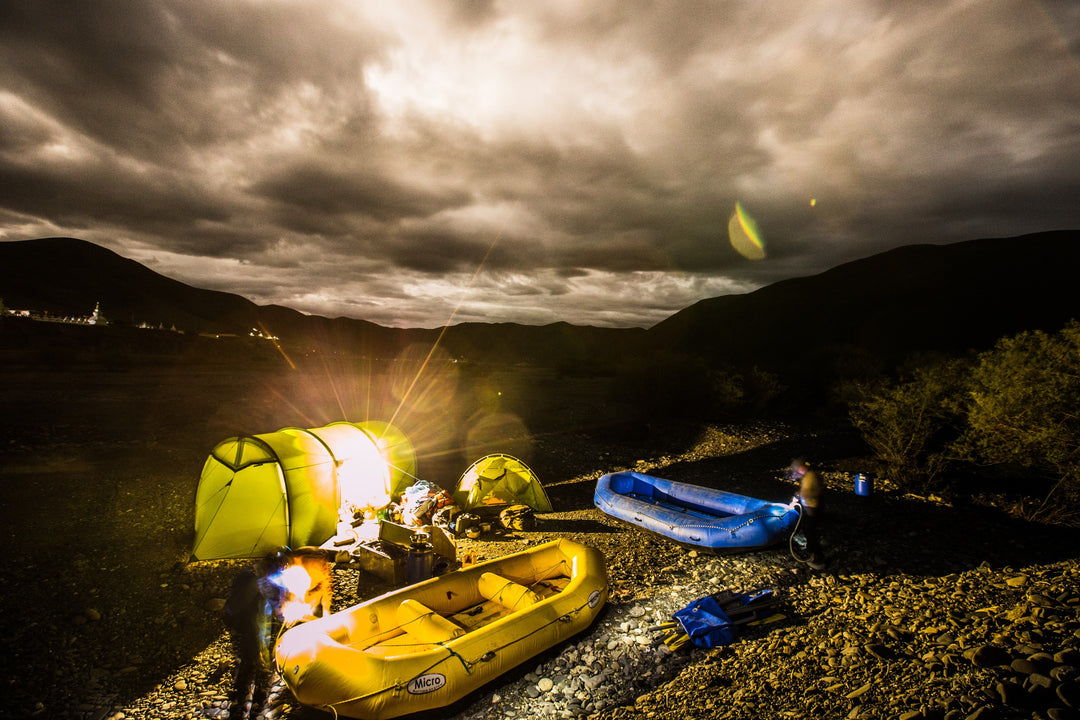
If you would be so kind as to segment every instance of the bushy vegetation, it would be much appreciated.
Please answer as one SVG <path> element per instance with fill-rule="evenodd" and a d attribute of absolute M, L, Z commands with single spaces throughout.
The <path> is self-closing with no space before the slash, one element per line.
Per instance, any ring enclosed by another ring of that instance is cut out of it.
<path fill-rule="evenodd" d="M 927 489 L 943 483 L 946 469 L 957 471 L 994 467 L 1010 480 L 1018 497 L 1042 487 L 1035 501 L 1018 500 L 1015 508 L 1025 516 L 1064 519 L 1080 495 L 1080 323 L 1072 321 L 1057 333 L 1031 331 L 1000 339 L 993 347 L 968 360 L 949 359 L 918 363 L 891 379 L 849 384 L 843 388 L 852 422 L 900 487 Z"/>
<path fill-rule="evenodd" d="M 1061 512 L 1061 502 L 1077 500 L 1080 495 L 1080 338 L 1080 324 L 1074 321 L 1053 336 L 1036 330 L 1000 340 L 993 350 L 983 353 L 969 375 L 966 389 L 965 426 L 953 449 L 957 457 L 982 465 L 1009 465 L 1049 477 L 1052 482 L 1048 492 L 1032 513 Z"/>
<path fill-rule="evenodd" d="M 896 480 L 906 486 L 924 488 L 932 487 L 947 464 L 950 432 L 961 414 L 961 395 L 966 364 L 958 360 L 937 360 L 929 364 L 919 365 L 901 372 L 897 379 L 883 378 L 852 383 L 845 388 L 844 395 L 848 397 L 850 418 L 880 462 L 890 469 Z"/>

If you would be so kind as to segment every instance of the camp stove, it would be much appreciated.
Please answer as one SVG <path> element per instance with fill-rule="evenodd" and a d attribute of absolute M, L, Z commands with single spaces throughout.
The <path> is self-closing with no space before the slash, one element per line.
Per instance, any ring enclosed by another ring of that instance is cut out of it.
<path fill-rule="evenodd" d="M 444 529 L 434 525 L 427 525 L 420 528 L 412 528 L 380 519 L 378 538 L 357 544 L 349 553 L 362 570 L 396 586 L 408 584 L 417 581 L 416 563 L 419 559 L 413 558 L 413 579 L 410 581 L 410 553 L 415 554 L 415 536 L 419 534 L 426 536 L 424 544 L 429 547 L 431 568 L 427 575 L 438 575 L 457 566 L 456 545 Z"/>

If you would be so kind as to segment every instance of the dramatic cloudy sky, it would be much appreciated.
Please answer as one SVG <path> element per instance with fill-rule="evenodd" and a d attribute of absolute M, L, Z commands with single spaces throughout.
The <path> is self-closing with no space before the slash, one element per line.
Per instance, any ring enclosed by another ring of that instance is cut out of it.
<path fill-rule="evenodd" d="M 181 281 L 328 316 L 347 315 L 394 326 L 427 327 L 470 320 L 647 327 L 702 298 L 748 291 L 783 278 L 810 274 L 902 244 L 951 241 L 1080 226 L 1080 4 L 1072 0 L 656 0 L 324 1 L 300 0 L 0 0 L 0 241 L 68 235 L 96 242 Z M 751 243 L 740 228 L 754 224 L 761 242 Z M 729 223 L 738 201 L 744 222 Z"/>

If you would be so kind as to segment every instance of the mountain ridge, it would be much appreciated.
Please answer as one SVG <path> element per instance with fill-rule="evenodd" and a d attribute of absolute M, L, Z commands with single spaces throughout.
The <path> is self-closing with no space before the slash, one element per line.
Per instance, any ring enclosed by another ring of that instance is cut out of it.
<path fill-rule="evenodd" d="M 97 244 L 75 238 L 58 237 L 0 243 L 0 298 L 8 307 L 27 308 L 59 316 L 87 316 L 99 301 L 106 320 L 126 326 L 172 327 L 191 335 L 246 335 L 257 328 L 293 349 L 335 351 L 372 357 L 393 358 L 415 343 L 430 345 L 437 341 L 452 355 L 476 358 L 497 347 L 503 362 L 519 362 L 542 357 L 550 363 L 565 362 L 585 355 L 602 356 L 621 342 L 615 337 L 630 337 L 644 333 L 642 329 L 597 328 L 560 322 L 531 327 L 514 323 L 468 323 L 433 329 L 409 329 L 385 327 L 362 319 L 308 315 L 280 305 L 259 305 L 237 294 L 194 287 L 161 274 Z"/>
<path fill-rule="evenodd" d="M 662 345 L 733 362 L 768 362 L 777 353 L 811 354 L 823 349 L 861 348 L 895 362 L 914 352 L 956 353 L 987 348 L 1000 337 L 1026 330 L 1056 330 L 1068 320 L 1080 317 L 1080 300 L 1071 284 L 1080 261 L 1080 230 L 1063 230 L 1003 238 L 971 240 L 947 245 L 911 244 L 832 268 L 814 276 L 786 279 L 747 294 L 704 299 L 650 328 L 650 340 Z"/>
<path fill-rule="evenodd" d="M 1080 230 L 1060 230 L 1003 238 L 977 239 L 946 245 L 912 244 L 834 267 L 816 275 L 783 280 L 747 294 L 705 298 L 649 328 L 600 328 L 560 322 L 539 326 L 510 323 L 464 323 L 436 329 L 393 329 L 360 319 L 308 315 L 280 305 L 260 306 L 239 295 L 194 287 L 167 277 L 99 245 L 74 238 L 48 238 L 0 243 L 0 297 L 10 307 L 31 307 L 55 314 L 86 315 L 99 300 L 104 314 L 115 323 L 175 326 L 188 333 L 246 334 L 256 327 L 293 345 L 394 358 L 414 343 L 439 343 L 454 357 L 581 367 L 614 363 L 629 354 L 643 357 L 663 352 L 695 355 L 717 364 L 756 365 L 773 370 L 801 366 L 818 373 L 845 354 L 864 352 L 894 363 L 914 352 L 961 352 L 986 348 L 1001 336 L 1031 329 L 1053 330 L 1080 314 L 1080 299 L 1072 288 L 1072 276 L 1080 265 Z"/>

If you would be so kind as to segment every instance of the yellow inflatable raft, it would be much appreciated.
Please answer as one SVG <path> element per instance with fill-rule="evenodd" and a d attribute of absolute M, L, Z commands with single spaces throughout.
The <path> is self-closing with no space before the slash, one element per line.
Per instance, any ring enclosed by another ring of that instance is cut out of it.
<path fill-rule="evenodd" d="M 608 580 L 603 556 L 595 549 L 564 539 L 472 566 L 392 592 L 328 616 L 289 629 L 281 637 L 274 652 L 281 677 L 301 704 L 364 720 L 381 720 L 448 705 L 513 667 L 589 627 L 608 597 Z"/>

